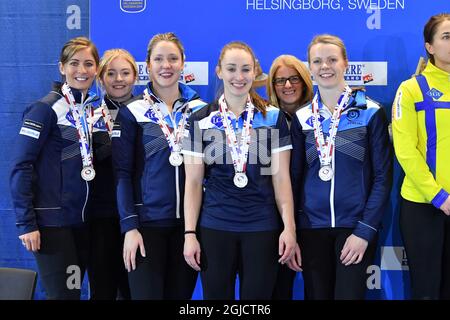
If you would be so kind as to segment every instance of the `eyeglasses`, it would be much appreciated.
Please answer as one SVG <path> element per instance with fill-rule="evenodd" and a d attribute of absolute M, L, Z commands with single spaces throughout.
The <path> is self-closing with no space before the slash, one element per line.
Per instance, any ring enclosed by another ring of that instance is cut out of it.
<path fill-rule="evenodd" d="M 290 84 L 297 84 L 301 82 L 301 77 L 297 75 L 293 75 L 295 76 L 291 76 L 288 78 L 275 78 L 273 79 L 273 83 L 277 86 L 285 86 L 286 83 L 289 79 Z"/>

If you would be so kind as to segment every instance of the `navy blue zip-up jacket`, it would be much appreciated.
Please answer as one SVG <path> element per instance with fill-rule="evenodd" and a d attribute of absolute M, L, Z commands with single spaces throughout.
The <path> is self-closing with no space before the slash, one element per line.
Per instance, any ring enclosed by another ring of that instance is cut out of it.
<path fill-rule="evenodd" d="M 174 167 L 169 163 L 170 149 L 165 136 L 147 102 L 140 96 L 126 102 L 126 106 L 120 109 L 114 125 L 112 141 L 113 164 L 117 178 L 117 198 L 121 228 L 122 233 L 143 226 L 156 223 L 160 225 L 172 225 L 183 218 L 184 174 L 184 166 Z M 174 125 L 178 124 L 186 107 L 190 114 L 200 109 L 206 105 L 199 97 L 195 91 L 183 84 L 178 84 L 182 96 L 173 104 L 173 111 L 170 116 L 167 107 L 159 98 L 152 93 L 151 82 L 147 86 L 148 93 L 161 110 L 169 127 L 173 129 Z"/>
<path fill-rule="evenodd" d="M 320 164 L 316 147 L 313 126 L 311 104 L 297 111 L 292 122 L 291 131 L 293 148 L 291 166 L 292 181 L 297 218 L 299 228 L 328 228 L 341 227 L 354 228 L 353 234 L 369 241 L 373 239 L 380 225 L 389 197 L 392 181 L 392 148 L 388 134 L 388 122 L 383 108 L 373 101 L 366 98 L 364 91 L 354 91 L 349 103 L 341 117 L 336 138 L 334 155 L 332 161 L 335 175 L 331 181 L 322 181 L 318 175 Z M 323 128 L 324 135 L 328 135 L 331 116 L 331 112 L 319 102 L 319 113 Z"/>
<path fill-rule="evenodd" d="M 23 234 L 38 230 L 40 226 L 70 226 L 80 224 L 85 220 L 84 211 L 88 196 L 88 183 L 81 178 L 82 162 L 80 153 L 78 135 L 73 117 L 68 104 L 60 91 L 61 83 L 55 83 L 53 90 L 47 96 L 31 105 L 24 111 L 22 126 L 19 134 L 14 144 L 15 149 L 12 161 L 12 169 L 10 177 L 10 185 L 12 200 L 16 215 L 16 224 L 19 229 L 19 234 Z M 83 107 L 98 101 L 95 95 L 89 94 L 83 103 Z M 77 103 L 81 103 L 82 95 L 77 89 L 71 89 Z"/>

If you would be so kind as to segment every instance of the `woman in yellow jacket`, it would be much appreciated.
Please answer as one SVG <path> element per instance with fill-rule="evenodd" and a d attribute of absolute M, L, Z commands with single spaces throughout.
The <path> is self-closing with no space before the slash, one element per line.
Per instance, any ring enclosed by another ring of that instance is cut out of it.
<path fill-rule="evenodd" d="M 392 111 L 394 145 L 397 157 L 405 173 L 401 191 L 402 199 L 402 207 L 400 215 L 400 226 L 410 269 L 412 299 L 450 299 L 450 122 L 450 13 L 432 16 L 424 27 L 425 46 L 429 60 L 426 67 L 422 73 L 402 83 L 397 92 Z"/>

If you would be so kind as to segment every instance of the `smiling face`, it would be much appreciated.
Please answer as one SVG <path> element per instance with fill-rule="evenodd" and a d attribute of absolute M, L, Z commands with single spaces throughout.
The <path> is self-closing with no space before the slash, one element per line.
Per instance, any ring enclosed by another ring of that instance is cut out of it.
<path fill-rule="evenodd" d="M 91 86 L 95 78 L 97 70 L 97 65 L 94 57 L 92 53 L 90 48 L 86 48 L 80 50 L 73 54 L 68 61 L 64 63 L 59 62 L 59 69 L 62 75 L 66 76 L 66 81 L 70 87 L 74 88 L 79 90 L 85 95 Z"/>
<path fill-rule="evenodd" d="M 227 50 L 223 55 L 221 62 L 216 71 L 219 78 L 223 80 L 224 88 L 224 93 L 226 97 L 242 97 L 247 96 L 252 86 L 252 84 L 255 78 L 255 67 L 253 59 L 250 53 L 242 49 L 237 48 L 233 48 Z"/>
<path fill-rule="evenodd" d="M 178 81 L 184 66 L 183 56 L 176 44 L 168 41 L 159 41 L 154 47 L 149 58 L 147 65 L 152 83 L 156 90 L 170 88 L 174 86 L 178 86 Z"/>
<path fill-rule="evenodd" d="M 434 35 L 433 36 L 431 44 L 427 42 L 425 45 L 427 50 L 434 58 L 434 64 L 441 69 L 445 70 L 450 73 L 450 20 L 446 20 L 439 24 Z"/>
<path fill-rule="evenodd" d="M 309 51 L 310 63 L 309 67 L 312 75 L 318 86 L 327 89 L 337 88 L 341 91 L 345 86 L 344 74 L 349 62 L 343 56 L 341 48 L 337 45 L 325 43 L 318 43 L 311 46 Z"/>
<path fill-rule="evenodd" d="M 274 86 L 275 92 L 279 102 L 280 107 L 287 110 L 290 110 L 299 106 L 303 90 L 304 85 L 299 74 L 295 68 L 283 65 L 281 65 L 277 70 L 274 76 Z M 280 79 L 286 79 L 285 85 L 278 85 L 276 81 Z M 297 82 L 298 78 L 301 81 Z M 287 79 L 292 79 L 291 81 Z M 290 82 L 293 81 L 294 83 Z"/>
<path fill-rule="evenodd" d="M 132 92 L 133 87 L 136 80 L 136 76 L 135 71 L 133 67 L 128 60 L 123 57 L 119 56 L 112 60 L 106 67 L 106 71 L 104 72 L 102 77 L 101 82 L 106 91 L 107 95 L 112 99 L 118 102 L 122 102 L 127 100 L 131 98 Z"/>

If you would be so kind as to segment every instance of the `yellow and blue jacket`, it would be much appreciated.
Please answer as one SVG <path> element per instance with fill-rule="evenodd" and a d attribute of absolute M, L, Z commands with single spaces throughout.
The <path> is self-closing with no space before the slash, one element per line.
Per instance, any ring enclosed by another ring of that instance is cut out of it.
<path fill-rule="evenodd" d="M 402 185 L 401 194 L 404 199 L 420 203 L 431 203 L 438 208 L 446 201 L 450 187 L 450 74 L 438 68 L 429 62 L 422 74 L 403 82 L 397 92 L 392 111 L 392 124 L 395 153 L 406 175 Z"/>

